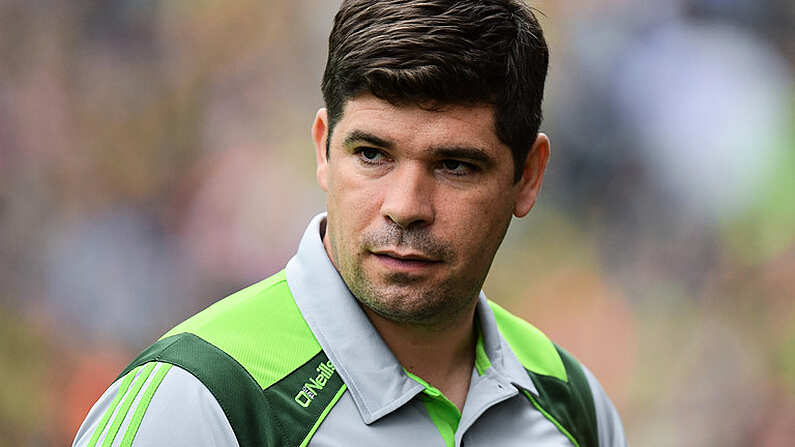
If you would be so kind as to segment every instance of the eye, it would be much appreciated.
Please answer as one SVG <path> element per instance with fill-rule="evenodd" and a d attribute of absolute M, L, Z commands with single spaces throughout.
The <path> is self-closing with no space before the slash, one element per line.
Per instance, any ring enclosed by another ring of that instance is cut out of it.
<path fill-rule="evenodd" d="M 455 160 L 445 160 L 442 162 L 445 169 L 449 170 L 454 171 L 458 169 L 463 166 L 463 163 L 459 161 Z"/>
<path fill-rule="evenodd" d="M 375 161 L 379 157 L 380 153 L 378 150 L 370 148 L 364 148 L 360 150 L 360 152 L 361 156 L 366 159 L 371 161 Z"/>
<path fill-rule="evenodd" d="M 380 150 L 374 148 L 368 147 L 363 147 L 355 150 L 355 153 L 358 157 L 360 162 L 367 165 L 379 165 L 383 164 L 386 160 L 386 155 Z"/>
<path fill-rule="evenodd" d="M 453 159 L 442 160 L 441 165 L 444 170 L 453 175 L 461 176 L 469 174 L 475 171 L 476 167 L 472 164 Z"/>

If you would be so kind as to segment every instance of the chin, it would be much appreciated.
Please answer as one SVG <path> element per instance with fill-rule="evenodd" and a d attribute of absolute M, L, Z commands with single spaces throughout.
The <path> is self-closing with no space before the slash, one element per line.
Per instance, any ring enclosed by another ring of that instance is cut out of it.
<path fill-rule="evenodd" d="M 357 296 L 359 302 L 381 317 L 394 322 L 424 326 L 436 326 L 440 324 L 456 321 L 456 317 L 464 310 L 468 309 L 474 300 L 465 298 L 460 294 L 452 295 L 439 289 L 414 289 L 388 287 L 383 289 L 377 296 L 370 295 L 362 297 Z"/>

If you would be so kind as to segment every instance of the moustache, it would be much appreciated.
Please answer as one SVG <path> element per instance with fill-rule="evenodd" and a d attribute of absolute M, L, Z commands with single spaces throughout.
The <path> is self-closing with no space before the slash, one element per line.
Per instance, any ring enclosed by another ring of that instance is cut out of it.
<path fill-rule="evenodd" d="M 437 260 L 452 261 L 455 257 L 455 252 L 449 248 L 449 244 L 442 242 L 431 235 L 430 232 L 423 228 L 413 228 L 405 229 L 396 225 L 388 225 L 380 229 L 367 232 L 362 234 L 362 241 L 364 246 L 369 250 L 373 250 L 383 248 L 391 248 L 406 247 L 422 253 L 427 256 Z"/>

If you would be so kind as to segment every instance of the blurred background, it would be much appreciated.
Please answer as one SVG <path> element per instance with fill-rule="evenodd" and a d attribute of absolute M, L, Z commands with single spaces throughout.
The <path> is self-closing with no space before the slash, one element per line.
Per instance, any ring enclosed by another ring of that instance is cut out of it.
<path fill-rule="evenodd" d="M 325 199 L 314 179 L 314 157 L 309 131 L 316 109 L 323 106 L 319 86 L 326 55 L 326 39 L 338 1 L 299 0 L 171 1 L 137 0 L 0 0 L 0 384 L 0 444 L 25 446 L 68 445 L 93 402 L 133 356 L 176 323 L 229 293 L 280 270 L 294 252 L 308 219 L 324 208 Z M 540 0 L 535 2 L 551 48 L 552 64 L 546 93 L 544 131 L 551 136 L 553 152 L 540 202 L 528 218 L 514 222 L 484 289 L 491 298 L 527 318 L 591 367 L 620 410 L 630 442 L 636 446 L 795 446 L 795 9 L 792 0 Z"/>

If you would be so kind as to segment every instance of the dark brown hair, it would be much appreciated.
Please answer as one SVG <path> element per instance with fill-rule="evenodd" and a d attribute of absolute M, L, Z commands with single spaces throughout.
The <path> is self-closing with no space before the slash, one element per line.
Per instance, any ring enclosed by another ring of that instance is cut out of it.
<path fill-rule="evenodd" d="M 365 92 L 395 104 L 411 103 L 432 107 L 450 104 L 492 104 L 495 111 L 495 132 L 498 138 L 511 149 L 515 166 L 515 180 L 520 178 L 523 165 L 538 132 L 542 118 L 541 105 L 548 64 L 548 49 L 540 26 L 532 11 L 519 0 L 344 0 L 337 14 L 329 39 L 329 55 L 322 83 L 322 90 L 329 117 L 329 141 L 334 127 L 342 115 L 345 102 Z"/>

